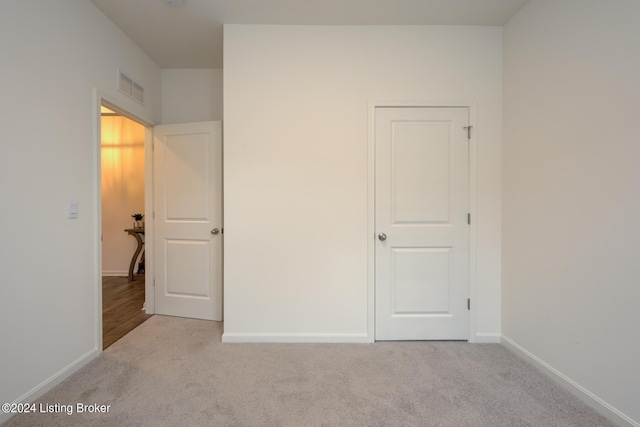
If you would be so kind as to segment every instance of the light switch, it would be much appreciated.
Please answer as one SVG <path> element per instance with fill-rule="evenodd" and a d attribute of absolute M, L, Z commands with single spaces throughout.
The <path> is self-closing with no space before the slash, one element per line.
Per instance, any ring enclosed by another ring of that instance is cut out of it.
<path fill-rule="evenodd" d="M 74 200 L 69 200 L 67 203 L 67 219 L 77 219 L 78 217 L 78 202 Z"/>

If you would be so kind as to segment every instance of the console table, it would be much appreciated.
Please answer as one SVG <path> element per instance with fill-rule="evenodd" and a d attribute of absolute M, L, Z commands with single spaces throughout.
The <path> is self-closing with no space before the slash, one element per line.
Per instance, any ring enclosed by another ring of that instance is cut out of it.
<path fill-rule="evenodd" d="M 135 238 L 137 242 L 137 247 L 132 257 L 129 269 L 128 275 L 129 281 L 134 281 L 134 269 L 136 261 L 141 251 L 143 251 L 143 246 L 144 244 L 143 238 L 145 231 L 143 226 L 139 228 L 125 229 L 124 231 Z M 140 267 L 138 273 L 144 272 L 144 252 L 142 252 L 142 255 L 140 263 Z"/>

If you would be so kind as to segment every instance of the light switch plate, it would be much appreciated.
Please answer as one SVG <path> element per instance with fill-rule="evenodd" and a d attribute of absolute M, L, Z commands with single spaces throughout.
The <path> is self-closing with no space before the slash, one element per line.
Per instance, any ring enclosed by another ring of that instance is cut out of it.
<path fill-rule="evenodd" d="M 67 203 L 67 218 L 70 219 L 77 219 L 78 217 L 78 202 L 74 200 L 69 200 Z"/>

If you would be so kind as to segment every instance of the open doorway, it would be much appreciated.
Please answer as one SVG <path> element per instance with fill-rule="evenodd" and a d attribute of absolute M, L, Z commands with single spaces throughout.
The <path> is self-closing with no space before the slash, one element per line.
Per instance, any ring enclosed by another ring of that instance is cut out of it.
<path fill-rule="evenodd" d="M 145 126 L 127 117 L 106 105 L 101 105 L 100 136 L 101 183 L 102 273 L 102 322 L 103 350 L 109 346 L 150 317 L 144 312 L 145 294 L 145 256 L 144 245 L 145 225 L 145 144 L 146 130 Z"/>

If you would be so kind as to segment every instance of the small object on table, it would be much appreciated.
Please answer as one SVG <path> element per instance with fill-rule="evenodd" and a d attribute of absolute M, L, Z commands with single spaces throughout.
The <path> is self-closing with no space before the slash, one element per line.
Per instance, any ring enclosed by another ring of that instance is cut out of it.
<path fill-rule="evenodd" d="M 131 216 L 134 220 L 133 227 L 133 229 L 144 227 L 144 222 L 142 221 L 144 217 L 144 215 L 140 213 L 136 213 L 131 215 Z"/>

